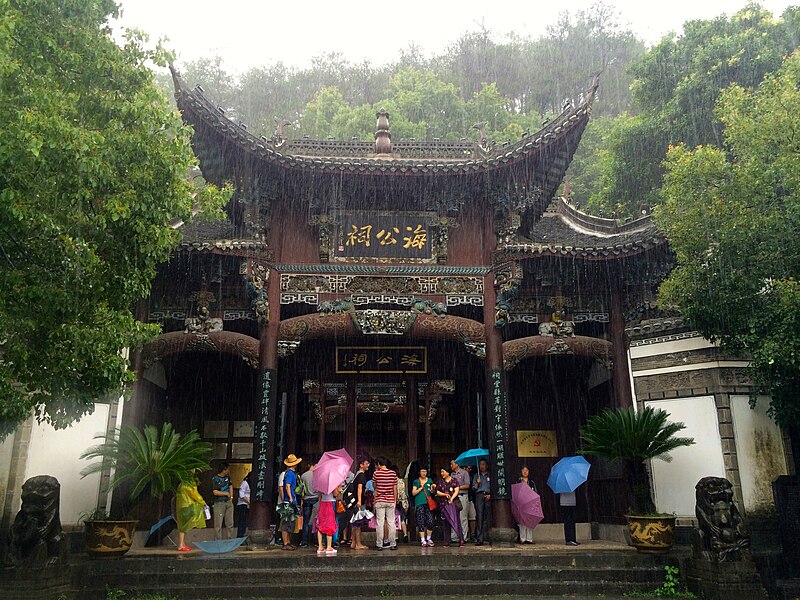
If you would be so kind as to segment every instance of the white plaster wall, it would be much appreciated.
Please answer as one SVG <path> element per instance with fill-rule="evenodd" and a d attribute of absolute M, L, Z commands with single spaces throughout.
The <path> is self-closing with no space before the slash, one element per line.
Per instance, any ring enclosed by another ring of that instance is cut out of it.
<path fill-rule="evenodd" d="M 8 487 L 13 449 L 13 444 L 15 435 L 12 431 L 0 443 L 0 518 L 2 518 L 3 506 Z"/>
<path fill-rule="evenodd" d="M 66 429 L 58 430 L 47 424 L 34 423 L 30 443 L 28 459 L 24 479 L 39 475 L 50 475 L 58 479 L 61 486 L 60 518 L 63 525 L 77 524 L 82 514 L 92 512 L 97 506 L 100 478 L 99 472 L 81 479 L 80 471 L 88 465 L 87 461 L 79 459 L 80 454 L 89 447 L 98 443 L 93 439 L 97 434 L 105 434 L 110 407 L 106 404 L 95 404 L 94 413 L 86 416 Z"/>
<path fill-rule="evenodd" d="M 709 476 L 725 477 L 725 471 L 715 403 L 712 396 L 696 397 L 645 402 L 645 405 L 664 410 L 669 413 L 669 422 L 683 422 L 687 427 L 677 435 L 684 437 L 694 437 L 695 445 L 679 448 L 671 453 L 672 460 L 668 462 L 658 459 L 652 461 L 651 465 L 653 478 L 654 500 L 658 510 L 662 512 L 674 513 L 679 517 L 695 517 L 695 485 L 702 477 Z"/>
<path fill-rule="evenodd" d="M 767 414 L 768 398 L 760 398 L 754 409 L 750 409 L 749 396 L 731 396 L 731 408 L 741 484 L 745 511 L 774 507 L 771 483 L 777 476 L 787 474 L 787 468 L 781 432 L 779 428 Z"/>

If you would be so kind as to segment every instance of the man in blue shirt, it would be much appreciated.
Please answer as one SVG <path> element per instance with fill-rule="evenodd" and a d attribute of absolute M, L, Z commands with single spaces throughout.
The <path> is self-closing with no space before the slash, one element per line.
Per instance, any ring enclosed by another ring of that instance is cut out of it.
<path fill-rule="evenodd" d="M 295 489 L 297 485 L 297 479 L 296 468 L 303 460 L 291 454 L 283 461 L 287 468 L 284 479 L 283 492 L 283 502 L 285 506 L 281 513 L 281 522 L 280 526 L 283 542 L 282 550 L 296 550 L 296 546 L 292 545 L 290 535 L 294 533 L 296 520 L 300 510 L 298 498 L 297 500 Z"/>
<path fill-rule="evenodd" d="M 221 463 L 218 473 L 212 477 L 212 494 L 214 495 L 213 512 L 215 536 L 218 540 L 223 538 L 222 528 L 223 524 L 226 530 L 225 535 L 226 538 L 231 538 L 234 521 L 233 517 L 234 511 L 232 502 L 233 496 L 233 487 L 230 480 L 229 473 L 229 464 L 226 462 Z"/>
<path fill-rule="evenodd" d="M 488 471 L 488 464 L 486 460 L 481 460 L 479 466 L 479 471 L 473 479 L 472 488 L 475 493 L 475 503 L 477 526 L 476 531 L 477 545 L 483 544 L 492 525 L 492 517 L 490 501 L 491 499 L 491 484 L 490 475 Z"/>

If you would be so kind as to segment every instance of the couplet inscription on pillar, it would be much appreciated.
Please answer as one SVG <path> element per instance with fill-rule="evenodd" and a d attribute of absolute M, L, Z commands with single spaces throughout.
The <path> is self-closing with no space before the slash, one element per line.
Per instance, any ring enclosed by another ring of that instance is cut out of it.
<path fill-rule="evenodd" d="M 493 369 L 490 373 L 489 386 L 490 408 L 491 412 L 490 445 L 494 459 L 494 470 L 495 474 L 493 495 L 497 498 L 507 498 L 509 494 L 509 482 L 506 475 L 505 458 L 508 442 L 508 413 L 506 388 L 503 371 Z"/>
<path fill-rule="evenodd" d="M 272 480 L 272 458 L 275 441 L 274 437 L 275 427 L 273 422 L 274 418 L 274 393 L 273 384 L 275 377 L 275 370 L 263 370 L 261 378 L 261 393 L 259 401 L 259 410 L 255 441 L 256 445 L 256 475 L 254 489 L 254 500 L 264 502 L 271 499 Z"/>

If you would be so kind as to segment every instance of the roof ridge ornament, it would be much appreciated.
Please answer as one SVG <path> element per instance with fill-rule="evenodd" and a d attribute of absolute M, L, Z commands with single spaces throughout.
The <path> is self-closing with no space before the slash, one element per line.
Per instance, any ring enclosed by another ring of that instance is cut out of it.
<path fill-rule="evenodd" d="M 392 152 L 391 134 L 389 128 L 389 114 L 385 109 L 381 108 L 376 114 L 377 122 L 376 126 L 374 150 L 376 155 L 385 154 L 391 154 Z"/>
<path fill-rule="evenodd" d="M 277 148 L 278 147 L 282 146 L 287 140 L 285 133 L 285 128 L 292 125 L 292 122 L 282 118 L 275 116 L 274 120 L 276 128 L 272 136 L 272 140 Z"/>
<path fill-rule="evenodd" d="M 479 134 L 478 148 L 483 151 L 484 154 L 490 150 L 490 145 L 488 137 L 486 130 L 486 121 L 473 124 L 472 128 L 478 130 Z"/>

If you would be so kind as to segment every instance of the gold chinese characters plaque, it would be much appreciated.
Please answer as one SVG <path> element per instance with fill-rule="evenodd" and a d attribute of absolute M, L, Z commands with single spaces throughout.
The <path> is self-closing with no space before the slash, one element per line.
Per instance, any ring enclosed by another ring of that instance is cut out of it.
<path fill-rule="evenodd" d="M 558 457 L 558 448 L 556 431 L 552 430 L 517 430 L 517 441 L 518 457 Z"/>

